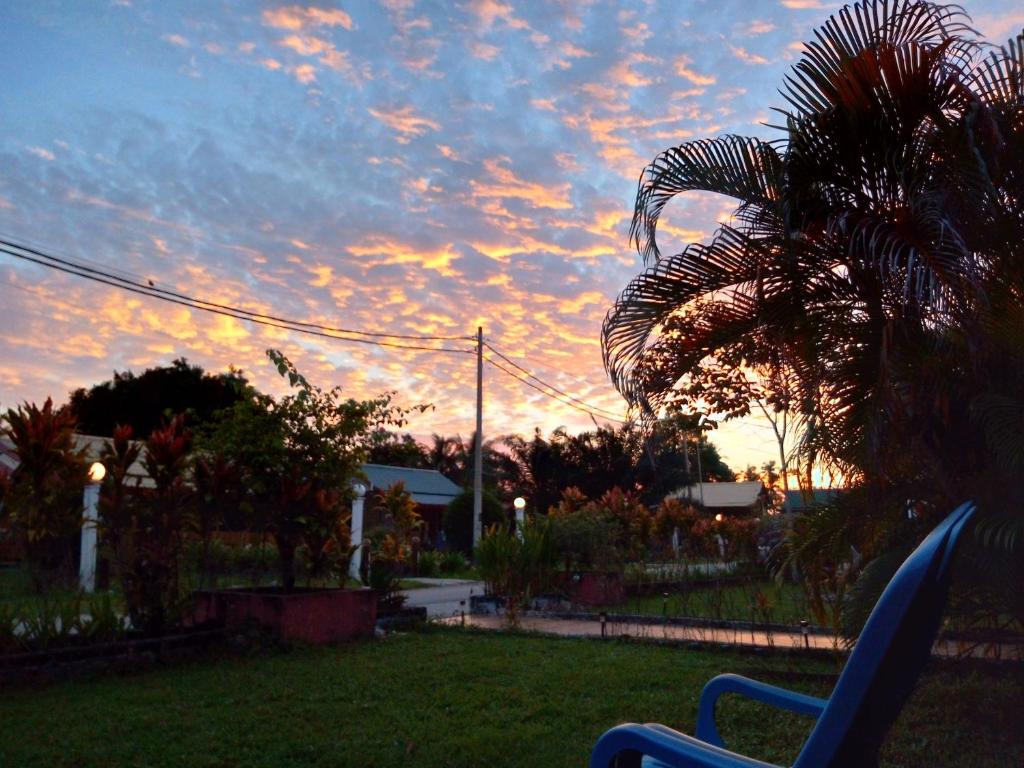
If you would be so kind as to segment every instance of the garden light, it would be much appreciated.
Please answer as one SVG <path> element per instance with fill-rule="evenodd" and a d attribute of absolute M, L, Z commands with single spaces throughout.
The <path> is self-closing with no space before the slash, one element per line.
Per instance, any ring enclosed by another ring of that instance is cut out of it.
<path fill-rule="evenodd" d="M 88 473 L 89 481 L 93 483 L 100 483 L 104 478 L 106 473 L 106 469 L 104 464 L 100 462 L 94 462 L 90 467 Z"/>
<path fill-rule="evenodd" d="M 515 498 L 513 502 L 514 508 L 517 510 L 521 510 L 525 509 L 526 504 L 526 500 L 521 496 Z"/>
<path fill-rule="evenodd" d="M 721 522 L 723 521 L 723 517 L 722 513 L 717 513 L 714 518 L 716 522 Z"/>

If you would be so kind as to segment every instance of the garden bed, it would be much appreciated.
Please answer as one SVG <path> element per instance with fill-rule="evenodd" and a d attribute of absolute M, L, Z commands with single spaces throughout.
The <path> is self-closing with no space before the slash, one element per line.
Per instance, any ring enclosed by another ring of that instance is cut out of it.
<path fill-rule="evenodd" d="M 62 679 L 88 672 L 103 671 L 114 669 L 121 671 L 148 666 L 158 661 L 203 655 L 223 642 L 226 633 L 220 628 L 203 627 L 184 630 L 158 637 L 127 637 L 122 640 L 100 643 L 83 643 L 59 647 L 0 655 L 0 681 L 7 683 Z"/>
<path fill-rule="evenodd" d="M 269 629 L 283 642 L 299 641 L 315 644 L 330 643 L 373 635 L 377 617 L 377 593 L 370 589 L 335 589 L 297 588 L 285 591 L 278 587 L 260 587 L 217 590 L 202 590 L 195 592 L 195 624 L 200 625 L 210 622 L 224 626 L 228 632 L 239 632 L 251 623 Z"/>

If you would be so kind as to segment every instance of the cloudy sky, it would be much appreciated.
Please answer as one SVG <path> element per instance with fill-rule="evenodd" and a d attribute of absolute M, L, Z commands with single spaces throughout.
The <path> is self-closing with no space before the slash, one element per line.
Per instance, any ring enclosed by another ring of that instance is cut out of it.
<path fill-rule="evenodd" d="M 599 330 L 605 311 L 641 263 L 626 241 L 637 177 L 646 162 L 664 148 L 689 139 L 733 132 L 770 136 L 771 107 L 782 105 L 776 89 L 811 33 L 839 4 L 818 0 L 639 0 L 635 2 L 488 0 L 362 0 L 316 6 L 218 2 L 6 0 L 0 13 L 0 236 L 201 298 L 314 323 L 388 333 L 467 337 L 480 325 L 493 347 L 564 392 L 614 414 L 624 411 L 600 364 Z M 241 366 L 262 389 L 282 390 L 262 351 L 278 346 L 313 380 L 360 397 L 395 388 L 406 403 L 431 402 L 437 407 L 409 425 L 415 434 L 472 432 L 476 369 L 472 356 L 391 349 L 297 335 L 127 294 L 0 255 L 0 406 L 52 396 L 62 402 L 70 389 L 183 356 L 213 371 Z M 591 418 L 489 366 L 486 372 L 486 434 L 592 428 Z M 671 204 L 662 233 L 663 251 L 706 236 L 731 208 L 726 200 L 698 196 Z M 724 428 L 714 438 L 735 470 L 775 455 L 770 433 L 754 420 Z M 964 0 L 981 33 L 1001 42 L 1024 26 L 1019 0 Z"/>

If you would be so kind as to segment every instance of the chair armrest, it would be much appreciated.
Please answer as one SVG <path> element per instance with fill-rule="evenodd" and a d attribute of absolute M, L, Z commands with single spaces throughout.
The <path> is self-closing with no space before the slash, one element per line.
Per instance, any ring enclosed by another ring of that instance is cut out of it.
<path fill-rule="evenodd" d="M 674 768 L 779 768 L 775 765 L 755 760 L 707 743 L 660 725 L 623 724 L 609 730 L 598 740 L 591 755 L 590 768 L 639 768 L 642 756 L 649 756 Z"/>
<path fill-rule="evenodd" d="M 799 714 L 818 718 L 828 703 L 829 700 L 789 691 L 785 689 L 733 674 L 724 674 L 716 677 L 707 683 L 702 692 L 699 704 L 696 733 L 699 739 L 720 747 L 724 746 L 715 724 L 715 710 L 718 698 L 725 693 L 737 693 L 758 701 Z"/>

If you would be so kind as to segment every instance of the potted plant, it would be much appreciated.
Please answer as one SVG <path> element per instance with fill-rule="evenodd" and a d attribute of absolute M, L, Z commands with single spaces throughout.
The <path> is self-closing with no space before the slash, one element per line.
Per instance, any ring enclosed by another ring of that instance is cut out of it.
<path fill-rule="evenodd" d="M 409 410 L 393 405 L 391 392 L 363 402 L 343 397 L 341 387 L 325 390 L 310 383 L 281 353 L 271 349 L 266 353 L 295 392 L 277 399 L 248 387 L 246 397 L 222 413 L 200 441 L 206 450 L 233 458 L 246 491 L 243 501 L 255 525 L 273 539 L 279 556 L 279 580 L 275 586 L 200 591 L 196 595 L 196 621 L 218 620 L 233 629 L 251 621 L 272 629 L 283 639 L 320 643 L 371 635 L 376 621 L 378 596 L 373 589 L 346 587 L 351 552 L 346 507 L 351 497 L 351 488 L 376 432 L 386 425 L 404 425 Z M 297 586 L 297 561 L 300 551 L 308 563 L 305 586 Z"/>

